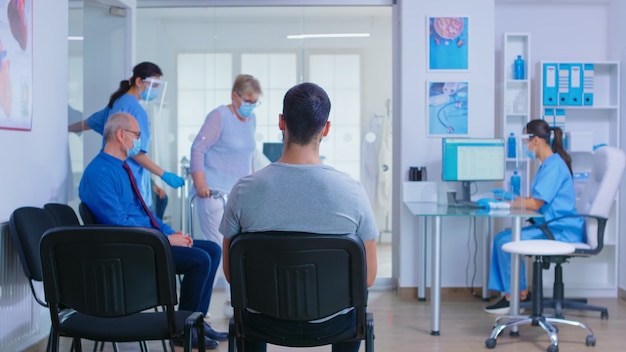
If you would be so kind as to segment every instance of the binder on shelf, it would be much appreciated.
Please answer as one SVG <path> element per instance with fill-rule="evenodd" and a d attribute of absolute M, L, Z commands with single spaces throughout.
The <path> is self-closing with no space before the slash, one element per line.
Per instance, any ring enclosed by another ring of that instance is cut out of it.
<path fill-rule="evenodd" d="M 569 85 L 569 98 L 568 105 L 577 106 L 581 106 L 583 102 L 583 68 L 581 63 L 574 63 L 570 64 Z"/>
<path fill-rule="evenodd" d="M 555 126 L 553 125 L 557 122 L 556 121 L 555 109 L 550 108 L 546 108 L 545 110 L 544 108 L 543 120 L 550 126 Z"/>
<path fill-rule="evenodd" d="M 569 105 L 570 100 L 569 96 L 570 90 L 570 64 L 562 63 L 558 65 L 558 105 Z"/>
<path fill-rule="evenodd" d="M 555 109 L 554 116 L 554 122 L 552 126 L 555 127 L 559 127 L 563 130 L 565 130 L 566 118 L 566 114 L 564 109 Z"/>
<path fill-rule="evenodd" d="M 558 104 L 558 99 L 557 92 L 558 94 L 557 79 L 557 69 L 558 67 L 556 63 L 543 63 L 543 105 L 549 106 L 553 106 Z"/>
<path fill-rule="evenodd" d="M 589 63 L 583 65 L 583 105 L 588 106 L 592 106 L 594 102 L 594 64 L 587 64 Z"/>

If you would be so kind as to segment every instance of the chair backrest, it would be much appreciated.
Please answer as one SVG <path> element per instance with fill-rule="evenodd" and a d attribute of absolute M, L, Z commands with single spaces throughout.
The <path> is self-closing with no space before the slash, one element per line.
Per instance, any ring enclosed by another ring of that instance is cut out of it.
<path fill-rule="evenodd" d="M 594 154 L 592 169 L 588 180 L 584 188 L 578 203 L 578 210 L 580 214 L 592 215 L 608 219 L 609 215 L 622 180 L 626 163 L 626 156 L 623 151 L 614 147 L 607 146 L 599 148 Z M 586 221 L 586 243 L 593 249 L 597 248 L 600 240 L 596 235 L 599 224 L 595 221 L 590 219 Z"/>
<path fill-rule="evenodd" d="M 98 224 L 98 223 L 94 214 L 93 213 L 85 203 L 81 202 L 79 205 L 79 212 L 84 224 L 87 225 L 93 225 Z"/>
<path fill-rule="evenodd" d="M 10 217 L 9 223 L 11 236 L 14 247 L 19 257 L 24 273 L 29 280 L 42 281 L 42 274 L 41 263 L 39 253 L 39 242 L 46 231 L 53 228 L 57 225 L 52 215 L 42 208 L 32 207 L 22 207 L 13 211 Z"/>
<path fill-rule="evenodd" d="M 236 309 L 251 309 L 273 318 L 294 321 L 308 321 L 323 318 L 349 307 L 364 309 L 367 301 L 367 287 L 365 253 L 362 241 L 355 235 L 324 235 L 296 232 L 263 232 L 241 234 L 235 237 L 231 244 L 229 254 L 232 305 Z"/>
<path fill-rule="evenodd" d="M 46 232 L 41 240 L 40 249 L 45 296 L 49 304 L 53 324 L 58 324 L 59 306 L 67 307 L 84 314 L 100 317 L 119 317 L 141 312 L 147 309 L 159 306 L 166 306 L 172 322 L 176 301 L 175 268 L 167 238 L 162 233 L 148 228 L 93 226 L 74 226 L 72 227 L 56 227 Z"/>
<path fill-rule="evenodd" d="M 44 205 L 44 209 L 50 213 L 56 222 L 57 226 L 76 226 L 81 224 L 75 212 L 70 206 L 66 204 L 56 203 L 48 203 Z"/>

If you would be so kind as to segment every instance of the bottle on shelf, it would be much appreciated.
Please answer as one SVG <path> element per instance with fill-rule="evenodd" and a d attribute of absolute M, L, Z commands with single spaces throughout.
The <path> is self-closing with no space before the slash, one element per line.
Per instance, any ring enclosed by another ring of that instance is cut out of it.
<path fill-rule="evenodd" d="M 510 179 L 511 192 L 515 195 L 519 196 L 520 195 L 521 181 L 521 176 L 519 175 L 517 170 L 514 170 L 513 174 Z"/>
<path fill-rule="evenodd" d="M 513 78 L 517 80 L 523 80 L 525 77 L 525 63 L 521 55 L 518 55 L 516 60 L 514 62 L 514 76 Z"/>
<path fill-rule="evenodd" d="M 512 131 L 508 137 L 507 144 L 507 158 L 516 158 L 516 140 L 515 135 Z"/>

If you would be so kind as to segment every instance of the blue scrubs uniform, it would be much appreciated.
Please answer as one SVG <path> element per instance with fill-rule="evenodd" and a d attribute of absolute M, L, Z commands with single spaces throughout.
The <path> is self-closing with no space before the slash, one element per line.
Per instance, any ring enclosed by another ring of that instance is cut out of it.
<path fill-rule="evenodd" d="M 133 116 L 137 121 L 140 129 L 141 137 L 141 151 L 147 153 L 150 140 L 150 127 L 147 113 L 140 104 L 138 100 L 135 96 L 128 94 L 124 94 L 115 101 L 111 109 L 107 107 L 91 115 L 86 121 L 87 125 L 92 129 L 102 135 L 105 123 L 112 114 L 119 112 L 125 112 Z M 127 163 L 130 167 L 135 177 L 136 182 L 142 196 L 147 205 L 151 207 L 152 199 L 152 191 L 150 179 L 150 172 L 145 169 L 131 158 L 127 158 Z"/>
<path fill-rule="evenodd" d="M 533 180 L 531 187 L 531 197 L 544 201 L 544 205 L 537 211 L 543 215 L 543 218 L 534 218 L 537 225 L 559 217 L 576 214 L 576 196 L 572 177 L 566 164 L 558 154 L 554 153 L 543 162 Z M 501 292 L 510 293 L 510 284 L 511 262 L 510 253 L 505 252 L 501 249 L 502 245 L 512 241 L 511 230 L 505 230 L 496 235 L 493 246 L 488 288 Z M 583 242 L 583 219 L 579 217 L 557 220 L 548 226 L 556 240 L 566 242 Z M 522 240 L 537 239 L 548 239 L 538 226 L 534 225 L 522 228 L 521 236 Z M 526 289 L 525 268 L 522 261 L 520 273 L 521 281 L 520 286 L 522 290 Z"/>

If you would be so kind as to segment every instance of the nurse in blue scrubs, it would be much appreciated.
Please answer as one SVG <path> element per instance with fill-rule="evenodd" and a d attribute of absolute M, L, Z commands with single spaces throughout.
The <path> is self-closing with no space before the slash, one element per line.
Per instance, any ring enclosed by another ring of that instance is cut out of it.
<path fill-rule="evenodd" d="M 121 81 L 118 90 L 111 95 L 109 102 L 105 108 L 93 114 L 87 119 L 69 126 L 69 132 L 78 132 L 84 130 L 92 129 L 102 135 L 104 126 L 110 116 L 117 112 L 124 112 L 130 114 L 138 121 L 139 131 L 128 131 L 134 133 L 136 138 L 140 139 L 141 149 L 137 155 L 126 160 L 132 171 L 141 194 L 148 206 L 152 205 L 152 193 L 153 189 L 162 200 L 163 190 L 158 187 L 154 188 L 150 179 L 150 173 L 160 177 L 166 183 L 175 189 L 184 185 L 184 179 L 172 173 L 165 170 L 154 162 L 147 154 L 150 138 L 150 128 L 148 116 L 145 110 L 140 104 L 140 100 L 151 101 L 158 97 L 163 85 L 161 69 L 156 64 L 149 62 L 143 62 L 133 67 L 133 75 L 130 79 Z"/>
<path fill-rule="evenodd" d="M 512 206 L 536 211 L 542 214 L 544 218 L 535 218 L 535 225 L 522 228 L 521 236 L 522 240 L 537 239 L 548 239 L 538 225 L 556 218 L 571 215 L 577 215 L 576 206 L 576 197 L 572 175 L 571 158 L 563 146 L 563 131 L 557 127 L 551 127 L 543 120 L 532 120 L 526 126 L 526 137 L 524 141 L 526 152 L 531 159 L 538 158 L 541 164 L 532 182 L 531 187 L 530 197 L 518 197 L 512 201 Z M 505 252 L 501 249 L 502 245 L 511 241 L 512 237 L 510 230 L 505 230 L 496 235 L 493 246 L 488 289 L 506 293 L 500 301 L 485 308 L 486 312 L 496 314 L 509 314 L 509 304 L 511 265 L 510 253 Z M 583 242 L 583 219 L 579 217 L 572 217 L 552 222 L 547 226 L 556 240 L 566 242 Z M 529 300 L 525 277 L 525 269 L 522 261 L 520 273 L 521 279 L 521 292 L 520 297 L 523 302 Z"/>

